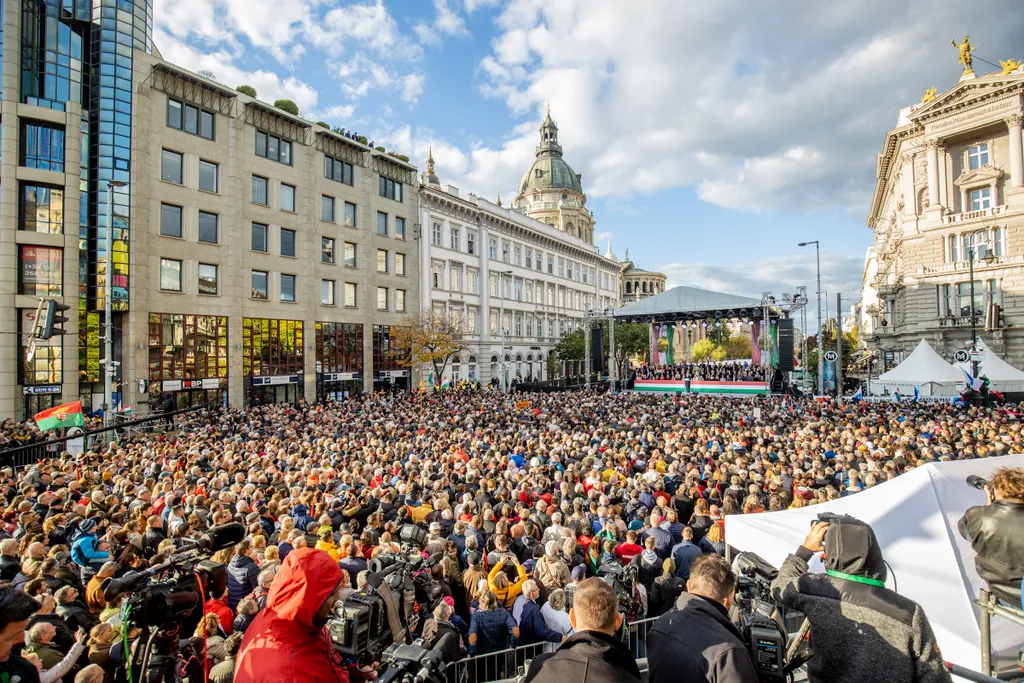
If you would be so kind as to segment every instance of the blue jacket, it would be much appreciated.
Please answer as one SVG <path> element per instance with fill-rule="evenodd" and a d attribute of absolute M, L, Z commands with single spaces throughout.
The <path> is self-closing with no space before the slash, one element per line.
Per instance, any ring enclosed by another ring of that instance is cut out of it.
<path fill-rule="evenodd" d="M 685 580 L 689 579 L 690 569 L 692 562 L 703 554 L 701 547 L 689 541 L 683 541 L 674 547 L 672 551 L 672 558 L 676 565 L 676 576 Z"/>
<path fill-rule="evenodd" d="M 92 564 L 105 562 L 110 559 L 110 553 L 98 550 L 98 541 L 95 535 L 90 533 L 80 533 L 72 545 L 71 554 L 73 562 L 84 567 Z"/>
<path fill-rule="evenodd" d="M 296 504 L 291 510 L 291 515 L 295 521 L 296 527 L 304 532 L 306 531 L 309 524 L 315 521 L 308 513 L 309 511 L 305 505 L 301 504 Z"/>
<path fill-rule="evenodd" d="M 227 603 L 232 611 L 236 611 L 238 603 L 253 591 L 258 585 L 259 570 L 254 560 L 247 556 L 241 556 L 235 555 L 231 560 L 227 568 L 227 580 L 228 592 Z"/>
<path fill-rule="evenodd" d="M 524 605 L 519 623 L 520 634 L 518 640 L 519 646 L 537 643 L 544 641 L 559 643 L 563 640 L 561 634 L 552 630 L 548 627 L 539 607 L 531 600 L 526 600 Z"/>

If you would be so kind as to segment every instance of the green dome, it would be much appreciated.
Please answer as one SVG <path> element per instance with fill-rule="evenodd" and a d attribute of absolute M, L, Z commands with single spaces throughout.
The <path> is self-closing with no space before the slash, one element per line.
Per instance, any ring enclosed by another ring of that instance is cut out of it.
<path fill-rule="evenodd" d="M 562 158 L 562 149 L 557 140 L 557 126 L 548 113 L 540 129 L 540 144 L 537 149 L 535 161 L 524 175 L 519 186 L 518 194 L 522 196 L 533 190 L 566 190 L 579 194 L 583 194 L 580 177 Z"/>

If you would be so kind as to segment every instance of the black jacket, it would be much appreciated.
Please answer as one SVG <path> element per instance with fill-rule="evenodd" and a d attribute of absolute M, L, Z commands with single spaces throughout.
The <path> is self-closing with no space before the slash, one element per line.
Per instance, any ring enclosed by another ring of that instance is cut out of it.
<path fill-rule="evenodd" d="M 0 580 L 11 582 L 20 571 L 20 563 L 17 557 L 4 555 L 0 557 Z"/>
<path fill-rule="evenodd" d="M 151 559 L 157 554 L 159 545 L 166 537 L 160 529 L 149 528 L 143 535 L 143 548 L 144 554 L 147 559 Z"/>
<path fill-rule="evenodd" d="M 757 683 L 759 679 L 748 651 L 737 629 L 730 621 L 725 608 L 701 596 L 684 592 L 680 595 L 676 607 L 658 618 L 647 637 L 647 643 L 650 683 L 671 683 L 677 681 L 692 683 Z"/>
<path fill-rule="evenodd" d="M 978 575 L 987 582 L 995 596 L 1017 608 L 1021 608 L 1021 584 L 1024 571 L 1024 504 L 1005 501 L 996 501 L 989 505 L 971 507 L 958 522 L 958 530 L 962 537 L 970 541 L 976 553 L 975 562 Z"/>
<path fill-rule="evenodd" d="M 566 639 L 554 653 L 537 654 L 533 659 L 524 683 L 639 683 L 641 679 L 640 672 L 636 662 L 622 642 L 616 638 L 597 631 L 581 631 Z"/>
<path fill-rule="evenodd" d="M 648 613 L 651 617 L 662 615 L 674 606 L 677 599 L 685 590 L 686 582 L 677 576 L 673 575 L 667 578 L 661 576 L 654 580 L 650 594 Z"/>
<path fill-rule="evenodd" d="M 227 581 L 228 591 L 227 604 L 234 611 L 240 601 L 252 592 L 258 585 L 259 568 L 253 559 L 247 556 L 234 555 L 227 567 Z"/>
<path fill-rule="evenodd" d="M 76 602 L 66 605 L 58 605 L 56 609 L 57 614 L 64 620 L 72 631 L 76 631 L 81 628 L 88 632 L 97 624 L 97 620 L 93 616 L 83 605 L 76 601 Z"/>

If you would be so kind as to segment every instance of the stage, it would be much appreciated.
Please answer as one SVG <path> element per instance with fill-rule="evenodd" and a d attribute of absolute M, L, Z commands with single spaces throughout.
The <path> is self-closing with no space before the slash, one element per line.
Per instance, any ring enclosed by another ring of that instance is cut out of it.
<path fill-rule="evenodd" d="M 764 381 L 691 381 L 688 393 L 730 396 L 756 396 L 769 394 L 769 390 Z M 681 380 L 637 380 L 634 384 L 634 391 L 680 393 L 687 393 L 686 381 Z"/>

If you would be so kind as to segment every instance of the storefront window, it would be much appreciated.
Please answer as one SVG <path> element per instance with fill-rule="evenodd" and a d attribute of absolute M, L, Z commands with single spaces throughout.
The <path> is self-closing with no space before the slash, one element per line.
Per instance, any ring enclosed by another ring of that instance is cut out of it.
<path fill-rule="evenodd" d="M 374 371 L 405 369 L 408 365 L 404 361 L 408 355 L 408 351 L 401 351 L 395 348 L 391 340 L 391 327 L 383 325 L 373 325 L 373 353 Z"/>
<path fill-rule="evenodd" d="M 157 313 L 150 313 L 149 318 L 149 381 L 158 381 L 184 379 L 222 378 L 228 377 L 227 317 Z"/>
<path fill-rule="evenodd" d="M 303 349 L 303 322 L 290 320 L 243 318 L 243 372 L 245 376 L 286 375 L 302 373 L 304 360 Z"/>
<path fill-rule="evenodd" d="M 317 372 L 327 373 L 350 372 L 361 372 L 363 368 L 363 328 L 361 324 L 318 322 L 316 328 Z"/>
<path fill-rule="evenodd" d="M 20 246 L 19 280 L 19 294 L 42 296 L 62 296 L 63 290 L 62 285 L 63 249 L 24 245 Z"/>

